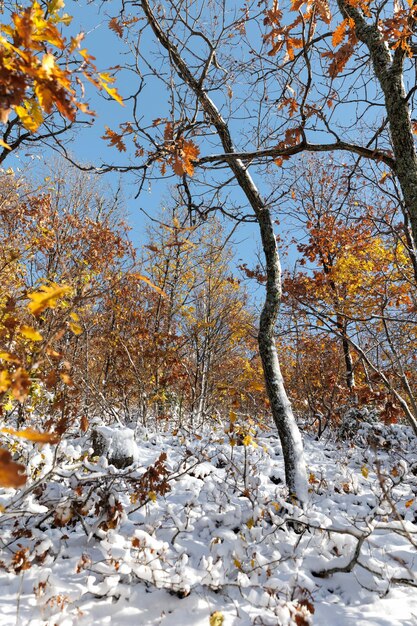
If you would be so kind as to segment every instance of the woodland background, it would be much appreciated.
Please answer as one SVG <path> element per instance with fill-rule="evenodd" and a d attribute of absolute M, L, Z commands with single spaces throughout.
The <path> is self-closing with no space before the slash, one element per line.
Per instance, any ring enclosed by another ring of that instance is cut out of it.
<path fill-rule="evenodd" d="M 334 605 L 342 606 L 338 624 L 369 614 L 363 624 L 394 624 L 388 613 L 402 611 L 399 624 L 413 624 L 412 594 L 416 585 L 417 455 L 417 157 L 414 144 L 415 44 L 416 5 L 365 1 L 264 3 L 132 2 L 51 2 L 2 3 L 0 42 L 0 432 L 1 578 L 6 586 L 4 623 L 71 624 L 113 619 L 112 623 L 171 624 L 191 618 L 190 624 L 287 624 L 334 623 Z M 141 239 L 132 235 L 128 213 L 142 206 Z M 100 32 L 95 59 L 88 45 L 96 27 Z M 85 34 L 76 27 L 81 20 L 93 32 Z"/>

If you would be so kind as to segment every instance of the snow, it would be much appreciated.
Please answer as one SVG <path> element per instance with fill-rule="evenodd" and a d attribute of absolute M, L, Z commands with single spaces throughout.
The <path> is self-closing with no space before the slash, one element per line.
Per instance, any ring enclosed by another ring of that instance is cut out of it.
<path fill-rule="evenodd" d="M 59 449 L 22 442 L 34 478 L 22 491 L 0 490 L 2 532 L 0 538 L 1 626 L 17 625 L 84 626 L 92 624 L 119 626 L 208 626 L 211 613 L 221 611 L 225 626 L 316 624 L 320 626 L 410 626 L 417 623 L 416 593 L 417 577 L 417 442 L 408 427 L 393 426 L 380 431 L 381 447 L 375 447 L 374 426 L 369 424 L 355 435 L 355 443 L 303 437 L 310 485 L 304 510 L 286 501 L 282 455 L 274 432 L 257 436 L 256 445 L 231 447 L 222 431 L 201 434 L 139 432 L 137 443 L 122 433 L 120 440 L 133 442 L 137 453 L 135 466 L 117 470 L 103 458 L 84 456 L 90 444 L 84 439 L 61 442 Z M 166 469 L 168 489 L 161 495 L 158 490 L 163 481 L 146 471 L 160 459 Z M 348 572 L 359 540 L 363 542 L 355 563 Z"/>
<path fill-rule="evenodd" d="M 127 466 L 139 460 L 139 452 L 138 447 L 135 441 L 135 431 L 129 428 L 112 428 L 101 425 L 94 429 L 100 441 L 99 444 L 103 449 L 103 453 L 110 464 L 114 464 L 117 468 L 121 464 Z"/>

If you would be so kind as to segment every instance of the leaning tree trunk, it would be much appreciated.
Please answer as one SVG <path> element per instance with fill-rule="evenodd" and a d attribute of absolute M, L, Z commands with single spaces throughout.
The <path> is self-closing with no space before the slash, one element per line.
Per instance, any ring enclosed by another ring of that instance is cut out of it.
<path fill-rule="evenodd" d="M 301 435 L 296 423 L 292 408 L 286 392 L 281 371 L 274 336 L 275 326 L 279 311 L 282 291 L 281 284 L 281 268 L 273 226 L 269 210 L 263 209 L 258 213 L 258 218 L 266 264 L 267 276 L 266 297 L 260 320 L 258 339 L 259 349 L 262 362 L 265 380 L 273 418 L 278 431 L 282 446 L 285 466 L 286 482 L 291 495 L 304 502 L 307 496 L 306 472 Z"/>
<path fill-rule="evenodd" d="M 203 80 L 196 78 L 187 65 L 176 46 L 151 10 L 148 0 L 139 0 L 147 20 L 160 44 L 167 50 L 170 60 L 178 75 L 193 93 L 199 105 L 215 129 L 225 152 L 225 159 L 235 179 L 250 205 L 259 224 L 266 264 L 267 282 L 266 299 L 260 320 L 259 347 L 264 370 L 265 380 L 273 418 L 278 430 L 284 457 L 286 481 L 290 494 L 301 503 L 306 502 L 308 489 L 302 442 L 301 436 L 286 393 L 280 369 L 274 337 L 274 329 L 278 314 L 281 297 L 281 271 L 277 245 L 270 213 L 244 164 L 236 155 L 228 126 L 213 101 L 204 88 Z"/>

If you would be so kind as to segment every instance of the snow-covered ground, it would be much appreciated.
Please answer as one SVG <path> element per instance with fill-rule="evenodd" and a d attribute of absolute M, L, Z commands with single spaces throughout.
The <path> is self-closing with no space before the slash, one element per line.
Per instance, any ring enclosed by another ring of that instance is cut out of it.
<path fill-rule="evenodd" d="M 37 449 L 34 444 L 24 443 L 32 479 L 22 491 L 1 490 L 0 581 L 0 626 L 25 625 L 210 626 L 222 626 L 279 625 L 358 626 L 409 626 L 417 624 L 417 443 L 407 427 L 391 426 L 379 436 L 369 427 L 355 447 L 352 440 L 340 443 L 304 437 L 310 483 L 310 501 L 305 511 L 286 503 L 281 450 L 274 433 L 259 434 L 256 445 L 231 447 L 222 431 L 196 436 L 184 433 L 138 433 L 138 459 L 132 467 L 120 470 L 86 454 L 89 445 L 81 440 Z"/>

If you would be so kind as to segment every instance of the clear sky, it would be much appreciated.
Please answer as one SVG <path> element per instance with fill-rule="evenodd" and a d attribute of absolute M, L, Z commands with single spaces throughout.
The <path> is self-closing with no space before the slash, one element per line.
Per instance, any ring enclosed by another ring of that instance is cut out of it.
<path fill-rule="evenodd" d="M 90 127 L 84 126 L 78 127 L 72 142 L 66 146 L 74 160 L 81 164 L 99 166 L 104 163 L 122 165 L 134 162 L 132 152 L 120 153 L 102 139 L 106 126 L 117 131 L 120 123 L 128 121 L 132 114 L 130 101 L 123 107 L 115 101 L 102 97 L 93 86 L 86 83 L 86 94 L 91 109 L 96 112 L 95 121 Z M 73 16 L 72 25 L 65 31 L 68 37 L 84 31 L 85 37 L 82 45 L 96 58 L 95 64 L 102 71 L 125 63 L 126 45 L 108 26 L 109 19 L 117 15 L 119 5 L 118 1 L 92 2 L 85 0 L 65 0 L 65 11 Z M 173 177 L 168 175 L 145 186 L 139 198 L 135 199 L 138 185 L 137 176 L 113 172 L 103 175 L 103 183 L 116 187 L 121 184 L 129 220 L 133 242 L 138 247 L 145 241 L 144 233 L 148 219 L 142 210 L 151 215 L 156 215 L 163 204 L 170 204 L 171 186 L 175 182 Z M 149 123 L 156 118 L 169 116 L 167 94 L 161 82 L 153 80 L 143 93 L 140 115 Z M 251 265 L 257 262 L 256 254 L 259 248 L 259 233 L 256 225 L 240 226 L 234 237 L 236 245 L 236 264 L 246 262 Z M 122 71 L 117 74 L 116 85 L 121 96 L 125 97 L 134 92 L 139 83 L 138 75 Z M 48 164 L 54 157 L 53 152 L 35 150 L 32 156 L 28 149 L 17 156 L 21 163 L 36 154 L 35 165 L 39 156 Z M 245 133 L 244 123 L 237 115 L 232 131 L 237 136 Z M 261 33 L 257 30 L 251 34 L 254 47 L 261 45 Z M 141 45 L 152 55 L 152 44 L 145 38 Z M 14 155 L 11 155 L 9 164 L 13 166 Z M 257 107 L 256 96 L 253 100 L 253 106 Z M 231 191 L 231 198 L 233 201 L 235 192 Z M 244 85 L 235 89 L 245 89 Z M 261 192 L 264 186 L 261 179 Z M 237 1 L 237 10 L 241 10 Z M 239 96 L 238 90 L 235 95 Z"/>
<path fill-rule="evenodd" d="M 102 139 L 106 126 L 117 131 L 119 124 L 130 119 L 132 113 L 130 103 L 123 107 L 116 102 L 100 96 L 93 86 L 86 83 L 86 96 L 91 108 L 96 113 L 94 125 L 78 127 L 72 141 L 66 146 L 73 159 L 81 164 L 98 166 L 104 163 L 123 165 L 133 162 L 131 153 L 119 153 L 115 147 L 111 147 Z M 96 59 L 96 66 L 101 70 L 124 64 L 125 44 L 108 26 L 109 19 L 117 14 L 118 3 L 110 1 L 101 3 L 84 0 L 65 0 L 65 11 L 74 17 L 71 25 L 64 33 L 68 37 L 84 31 L 85 38 L 82 44 Z M 173 177 L 168 175 L 160 180 L 145 186 L 139 198 L 135 199 L 138 184 L 135 175 L 114 173 L 103 174 L 103 183 L 114 188 L 121 184 L 131 229 L 131 237 L 135 245 L 139 247 L 144 241 L 144 232 L 148 219 L 142 210 L 151 215 L 155 215 L 161 206 L 170 202 L 170 186 L 174 181 Z M 145 119 L 150 120 L 168 115 L 167 95 L 158 81 L 154 81 L 141 99 L 141 113 Z M 248 225 L 240 228 L 234 238 L 239 244 L 236 255 L 237 264 L 243 261 L 250 263 L 254 261 L 259 242 L 257 226 Z M 33 161 L 33 171 L 41 158 L 48 165 L 55 157 L 53 152 L 26 149 L 15 156 L 11 155 L 8 165 L 14 166 L 26 161 Z M 122 97 L 126 97 L 134 91 L 139 80 L 135 74 L 122 71 L 117 74 L 116 83 L 117 88 Z M 145 40 L 142 45 L 147 46 L 152 45 Z"/>

